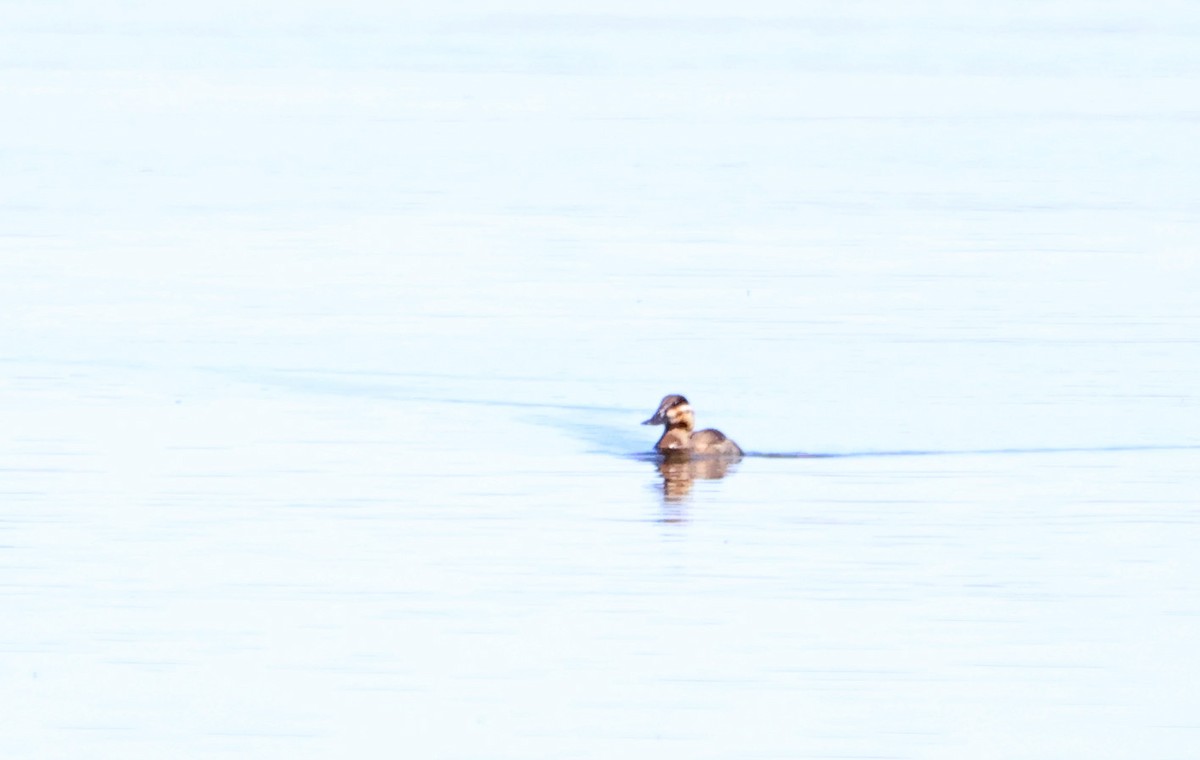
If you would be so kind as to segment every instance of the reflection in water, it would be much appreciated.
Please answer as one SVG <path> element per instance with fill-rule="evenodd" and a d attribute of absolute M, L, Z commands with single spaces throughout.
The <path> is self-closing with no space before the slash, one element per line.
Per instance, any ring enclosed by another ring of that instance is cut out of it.
<path fill-rule="evenodd" d="M 684 450 L 641 455 L 636 458 L 653 458 L 663 481 L 663 504 L 678 505 L 682 503 L 690 493 L 695 480 L 718 480 L 723 478 L 745 457 L 769 459 L 816 459 L 882 457 L 914 457 L 972 455 L 994 455 L 1127 452 L 1146 451 L 1189 451 L 1200 450 L 1200 446 L 1188 444 L 1173 445 L 1120 445 L 1089 447 L 1062 447 L 938 450 L 909 450 L 826 453 L 794 452 L 748 452 L 743 455 L 726 457 L 696 455 Z M 670 522 L 684 521 L 682 511 L 674 510 L 664 518 Z"/>
<path fill-rule="evenodd" d="M 690 493 L 694 479 L 717 480 L 723 478 L 728 473 L 730 466 L 740 462 L 741 457 L 713 457 L 695 456 L 683 451 L 663 454 L 658 458 L 658 469 L 663 479 L 663 494 L 665 502 L 680 502 Z"/>

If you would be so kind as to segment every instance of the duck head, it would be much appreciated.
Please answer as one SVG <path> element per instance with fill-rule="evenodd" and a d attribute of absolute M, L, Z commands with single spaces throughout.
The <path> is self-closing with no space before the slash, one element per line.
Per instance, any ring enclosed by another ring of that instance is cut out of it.
<path fill-rule="evenodd" d="M 694 427 L 694 414 L 687 399 L 683 396 L 678 394 L 671 394 L 664 397 L 654 415 L 649 419 L 643 422 L 644 425 L 665 425 L 669 428 L 682 427 L 689 430 Z"/>

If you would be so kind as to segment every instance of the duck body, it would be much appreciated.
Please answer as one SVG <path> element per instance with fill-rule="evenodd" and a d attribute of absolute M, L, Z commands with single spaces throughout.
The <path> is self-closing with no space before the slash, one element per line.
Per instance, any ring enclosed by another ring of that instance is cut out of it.
<path fill-rule="evenodd" d="M 665 428 L 663 434 L 655 445 L 657 451 L 664 454 L 685 453 L 691 455 L 715 457 L 741 457 L 743 452 L 737 444 L 719 431 L 714 429 L 695 430 L 694 412 L 686 398 L 678 394 L 671 394 L 663 398 L 655 414 L 642 424 L 649 425 L 663 424 Z"/>

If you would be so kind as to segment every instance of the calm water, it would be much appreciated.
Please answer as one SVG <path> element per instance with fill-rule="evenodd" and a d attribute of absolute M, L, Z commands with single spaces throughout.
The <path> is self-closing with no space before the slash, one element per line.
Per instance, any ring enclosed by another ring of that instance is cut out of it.
<path fill-rule="evenodd" d="M 0 171 L 0 662 L 3 757 L 874 758 L 1190 758 L 1200 744 L 1200 297 L 1200 12 L 1189 3 L 1005 3 L 985 9 L 928 3 L 616 4 L 604 15 L 532 3 L 423 11 L 313 2 L 128 9 L 57 3 L 6 9 L 0 31 Z M 643 421 L 667 392 L 687 393 L 701 422 L 732 436 L 752 454 L 724 472 L 660 473 Z"/>

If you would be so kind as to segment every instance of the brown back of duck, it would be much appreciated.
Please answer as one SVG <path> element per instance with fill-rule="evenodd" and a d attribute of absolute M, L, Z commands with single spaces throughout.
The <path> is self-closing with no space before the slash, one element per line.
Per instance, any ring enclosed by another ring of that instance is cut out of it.
<path fill-rule="evenodd" d="M 744 453 L 737 444 L 715 429 L 705 429 L 692 434 L 690 440 L 692 451 L 697 454 L 729 456 L 740 456 Z"/>

